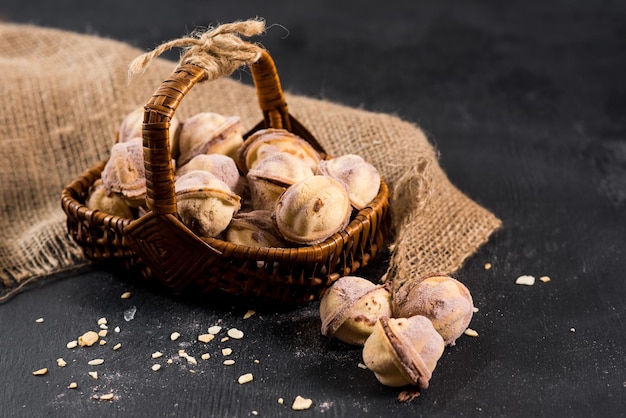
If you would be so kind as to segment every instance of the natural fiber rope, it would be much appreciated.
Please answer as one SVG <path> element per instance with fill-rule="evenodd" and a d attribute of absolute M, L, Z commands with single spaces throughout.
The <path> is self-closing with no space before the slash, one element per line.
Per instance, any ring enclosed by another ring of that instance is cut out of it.
<path fill-rule="evenodd" d="M 262 34 L 265 30 L 265 21 L 257 19 L 250 20 L 224 24 L 204 32 L 194 32 L 190 36 L 172 40 L 164 43 L 153 50 L 138 57 L 130 63 L 128 74 L 130 80 L 136 75 L 144 72 L 154 58 L 173 48 L 183 48 L 179 64 L 194 64 L 204 69 L 207 75 L 207 81 L 230 75 L 241 66 L 255 62 L 260 58 L 262 49 L 260 46 L 241 40 L 240 35 L 247 37 Z"/>

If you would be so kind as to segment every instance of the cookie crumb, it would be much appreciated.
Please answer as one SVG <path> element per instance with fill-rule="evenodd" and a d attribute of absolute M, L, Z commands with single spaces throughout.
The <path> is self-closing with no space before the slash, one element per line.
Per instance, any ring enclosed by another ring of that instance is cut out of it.
<path fill-rule="evenodd" d="M 198 336 L 198 341 L 202 342 L 203 343 L 207 343 L 213 340 L 214 339 L 214 335 L 209 333 L 210 334 L 202 334 Z"/>
<path fill-rule="evenodd" d="M 58 366 L 61 367 L 65 367 L 67 364 L 63 358 L 58 358 L 56 361 Z"/>
<path fill-rule="evenodd" d="M 69 389 L 76 389 L 78 386 L 76 382 L 71 382 L 68 386 Z"/>
<path fill-rule="evenodd" d="M 241 384 L 249 383 L 249 382 L 253 381 L 253 377 L 252 373 L 248 373 L 241 375 L 238 379 L 238 383 Z"/>
<path fill-rule="evenodd" d="M 488 262 L 489 263 L 485 263 L 484 268 L 486 270 L 490 270 L 492 268 L 492 264 Z"/>
<path fill-rule="evenodd" d="M 47 368 L 42 368 L 37 370 L 36 370 L 32 372 L 33 375 L 38 376 L 42 376 L 47 374 L 48 370 Z"/>
<path fill-rule="evenodd" d="M 113 399 L 114 395 L 113 393 L 110 393 L 102 395 L 98 398 L 101 400 L 109 400 Z"/>
<path fill-rule="evenodd" d="M 232 328 L 227 331 L 227 335 L 231 338 L 235 339 L 239 339 L 243 338 L 244 334 L 242 331 L 235 328 Z"/>
<path fill-rule="evenodd" d="M 95 380 L 99 379 L 98 378 L 98 373 L 94 371 L 95 372 L 88 372 L 89 376 L 90 376 Z"/>
<path fill-rule="evenodd" d="M 82 335 L 83 336 L 78 337 L 78 344 L 83 347 L 87 346 L 91 346 L 95 344 L 98 340 L 99 336 L 96 332 L 92 331 L 89 331 Z"/>
<path fill-rule="evenodd" d="M 122 299 L 129 299 L 131 296 L 131 292 L 125 292 L 120 295 L 121 300 Z"/>
<path fill-rule="evenodd" d="M 42 317 L 39 318 L 34 321 L 37 323 L 42 323 L 44 322 L 44 318 Z"/>
<path fill-rule="evenodd" d="M 205 353 L 201 355 L 201 359 L 203 360 L 207 360 L 211 357 L 209 353 Z"/>
<path fill-rule="evenodd" d="M 106 325 L 108 323 L 106 318 L 104 317 L 98 319 L 97 323 L 100 327 L 102 325 Z"/>
<path fill-rule="evenodd" d="M 312 400 L 307 398 L 305 398 L 299 395 L 297 395 L 292 405 L 292 409 L 295 410 L 304 410 L 309 409 L 312 405 Z"/>
<path fill-rule="evenodd" d="M 230 348 L 223 348 L 221 351 L 223 356 L 227 356 L 231 355 L 233 350 Z"/>
<path fill-rule="evenodd" d="M 176 332 L 173 332 L 170 336 L 170 340 L 172 341 L 176 341 L 180 336 L 180 333 Z"/>
<path fill-rule="evenodd" d="M 570 328 L 570 332 L 574 333 L 575 332 L 576 332 L 575 328 L 571 327 L 573 328 Z"/>
<path fill-rule="evenodd" d="M 364 369 L 368 369 L 368 367 L 364 364 L 359 362 L 357 365 L 359 368 Z"/>
<path fill-rule="evenodd" d="M 114 350 L 116 351 L 120 349 L 122 345 L 120 344 L 122 343 L 118 343 L 113 347 L 113 351 Z"/>
<path fill-rule="evenodd" d="M 539 279 L 541 282 L 546 283 L 551 281 L 551 278 L 548 276 L 541 276 Z"/>
<path fill-rule="evenodd" d="M 479 336 L 478 332 L 473 329 L 469 328 L 467 328 L 464 332 L 465 335 L 472 337 L 477 337 Z"/>
<path fill-rule="evenodd" d="M 215 325 L 217 326 L 212 326 L 208 328 L 209 335 L 210 334 L 214 334 L 212 335 L 218 334 L 221 330 L 222 329 L 221 326 L 219 326 Z"/>
<path fill-rule="evenodd" d="M 404 390 L 399 393 L 397 398 L 399 402 L 409 402 L 420 396 L 420 394 L 419 390 Z"/>
<path fill-rule="evenodd" d="M 157 371 L 161 369 L 161 365 L 159 364 L 156 364 L 152 365 L 151 369 L 156 372 Z"/>
<path fill-rule="evenodd" d="M 222 363 L 225 365 L 229 366 L 235 364 L 235 361 L 231 359 L 227 360 L 226 360 Z"/>
<path fill-rule="evenodd" d="M 155 359 L 159 358 L 163 356 L 163 353 L 162 353 L 158 351 L 157 351 L 153 353 L 152 353 L 151 357 L 154 359 Z"/>
<path fill-rule="evenodd" d="M 534 285 L 535 281 L 535 277 L 533 276 L 527 275 L 523 275 L 521 276 L 520 276 L 516 279 L 515 284 L 520 285 L 530 286 Z"/>
<path fill-rule="evenodd" d="M 67 348 L 70 349 L 76 348 L 78 345 L 78 341 L 76 340 L 75 340 L 68 342 L 66 345 Z"/>
<path fill-rule="evenodd" d="M 256 314 L 257 313 L 253 310 L 249 310 L 244 314 L 243 319 L 247 319 Z"/>
<path fill-rule="evenodd" d="M 283 405 L 284 403 L 284 399 L 282 398 L 278 398 L 277 402 L 279 403 L 277 404 Z"/>
<path fill-rule="evenodd" d="M 105 360 L 103 359 L 94 359 L 89 361 L 88 360 L 88 365 L 94 366 L 95 365 L 99 365 L 103 364 Z"/>

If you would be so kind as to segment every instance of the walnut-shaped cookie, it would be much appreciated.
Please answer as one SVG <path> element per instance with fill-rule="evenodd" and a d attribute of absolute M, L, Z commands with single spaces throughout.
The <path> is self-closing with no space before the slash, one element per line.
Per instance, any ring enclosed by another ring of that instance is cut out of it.
<path fill-rule="evenodd" d="M 426 389 L 435 368 L 444 351 L 445 345 L 443 339 L 434 328 L 430 320 L 423 316 L 414 316 L 409 318 L 381 318 L 366 341 L 363 348 L 363 361 L 381 383 L 387 386 L 398 387 L 408 385 L 414 385 L 421 389 Z"/>

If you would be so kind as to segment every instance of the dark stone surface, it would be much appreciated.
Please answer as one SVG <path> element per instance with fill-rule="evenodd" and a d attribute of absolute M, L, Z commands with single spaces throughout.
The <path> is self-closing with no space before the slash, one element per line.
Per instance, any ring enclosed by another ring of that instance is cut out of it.
<path fill-rule="evenodd" d="M 0 15 L 6 21 L 33 23 L 115 38 L 146 49 L 198 27 L 261 15 L 271 26 L 263 42 L 275 58 L 285 90 L 380 112 L 392 113 L 419 124 L 441 152 L 441 163 L 454 184 L 502 218 L 505 226 L 455 276 L 469 287 L 479 310 L 470 325 L 480 333 L 479 338 L 461 337 L 456 346 L 446 349 L 427 390 L 412 402 L 397 402 L 399 390 L 381 386 L 370 372 L 357 367 L 361 351 L 320 336 L 316 304 L 288 312 L 260 313 L 244 321 L 245 305 L 232 308 L 229 301 L 204 302 L 171 296 L 101 267 L 66 275 L 0 306 L 0 416 L 250 416 L 254 410 L 261 416 L 581 416 L 621 416 L 626 409 L 626 334 L 624 328 L 626 283 L 623 271 L 626 242 L 626 85 L 626 8 L 623 2 L 552 1 L 424 2 L 272 2 L 272 7 L 256 1 L 204 2 L 112 1 L 89 4 L 75 1 L 2 1 Z M 107 317 L 111 329 L 119 325 L 121 333 L 109 332 L 106 346 L 69 351 L 64 344 L 95 326 L 99 317 Z M 216 323 L 244 330 L 244 340 L 213 343 L 204 350 L 194 338 Z M 553 281 L 522 288 L 513 282 L 519 275 L 550 276 Z M 289 406 L 297 394 L 314 399 L 311 410 L 295 413 Z M 176 358 L 172 366 L 164 363 L 183 347 L 199 361 L 196 367 Z M 232 346 L 236 365 L 222 366 L 222 346 Z M 385 257 L 364 273 L 375 279 L 384 271 Z M 252 371 L 255 381 L 244 386 L 236 383 L 238 375 Z M 111 402 L 95 401 L 91 396 L 112 391 L 116 397 Z M 33 377 L 30 372 L 44 366 L 51 370 L 45 377 Z M 105 358 L 103 366 L 87 366 L 88 359 Z M 124 312 L 136 306 L 135 318 L 126 322 Z M 157 373 L 149 369 L 155 361 L 167 366 Z M 168 339 L 174 330 L 183 334 L 175 343 Z M 157 361 L 150 357 L 157 349 L 166 355 Z M 59 356 L 69 363 L 64 369 L 55 365 Z M 131 290 L 132 299 L 120 300 L 119 294 Z M 206 350 L 213 356 L 205 362 L 199 358 Z M 79 384 L 78 390 L 66 389 L 71 380 Z M 98 381 L 86 374 L 97 369 Z"/>

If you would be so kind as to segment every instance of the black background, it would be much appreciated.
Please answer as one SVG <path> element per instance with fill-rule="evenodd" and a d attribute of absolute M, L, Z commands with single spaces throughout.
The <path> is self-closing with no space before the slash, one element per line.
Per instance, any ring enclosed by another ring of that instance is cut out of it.
<path fill-rule="evenodd" d="M 479 338 L 461 337 L 455 347 L 447 348 L 426 391 L 410 403 L 395 400 L 400 390 L 381 386 L 371 372 L 359 368 L 360 350 L 320 336 L 317 303 L 289 312 L 261 312 L 244 321 L 245 306 L 175 297 L 99 267 L 72 274 L 20 295 L 0 307 L 0 416 L 252 416 L 312 416 L 335 417 L 372 416 L 622 416 L 626 408 L 626 340 L 624 323 L 626 286 L 624 278 L 626 185 L 626 3 L 617 1 L 448 1 L 432 2 L 358 1 L 273 1 L 110 1 L 103 2 L 3 0 L 0 15 L 5 21 L 31 23 L 118 39 L 145 50 L 201 26 L 260 16 L 271 26 L 262 41 L 274 56 L 285 91 L 397 115 L 422 127 L 441 154 L 440 162 L 455 185 L 503 219 L 504 227 L 454 276 L 469 286 L 478 310 L 470 326 L 479 332 Z M 101 316 L 122 330 L 107 337 L 107 346 L 69 351 L 64 344 L 95 326 Z M 245 331 L 245 339 L 223 343 L 214 341 L 203 351 L 195 337 L 216 323 Z M 521 274 L 552 277 L 552 282 L 526 287 L 513 284 Z M 296 413 L 289 408 L 296 394 L 313 399 L 312 409 Z M 198 359 L 197 367 L 176 359 L 171 366 L 164 363 L 181 348 Z M 362 274 L 375 281 L 385 270 L 385 257 Z M 232 346 L 235 366 L 223 366 L 219 347 Z M 236 377 L 250 371 L 254 382 L 239 386 Z M 113 401 L 96 401 L 93 394 L 115 393 Z M 45 366 L 51 370 L 45 377 L 33 377 L 31 372 Z M 88 359 L 105 357 L 103 366 L 87 366 Z M 134 319 L 125 322 L 124 311 L 136 306 Z M 157 373 L 149 369 L 155 361 L 167 366 Z M 65 369 L 55 366 L 58 356 L 69 362 Z M 173 330 L 183 334 L 175 343 L 168 339 Z M 149 356 L 158 349 L 166 355 L 157 361 Z M 134 295 L 126 301 L 118 297 L 127 289 Z M 86 375 L 92 369 L 101 373 L 97 381 Z M 73 380 L 80 385 L 75 391 L 65 388 Z M 208 361 L 199 360 L 205 350 L 213 355 Z"/>

